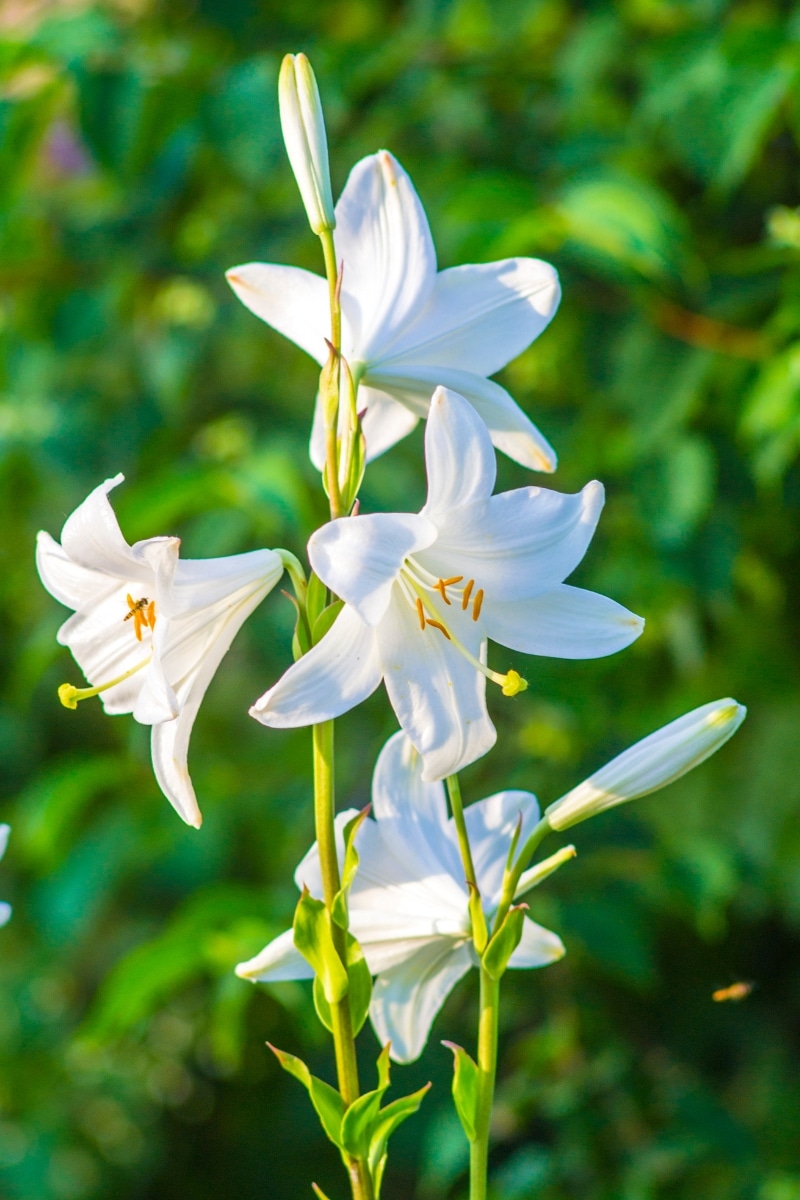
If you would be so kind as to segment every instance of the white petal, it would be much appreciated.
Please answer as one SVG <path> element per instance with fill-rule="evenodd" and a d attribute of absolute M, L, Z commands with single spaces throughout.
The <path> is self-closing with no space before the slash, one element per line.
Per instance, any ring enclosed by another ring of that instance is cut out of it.
<path fill-rule="evenodd" d="M 488 637 L 502 645 L 524 653 L 568 659 L 586 659 L 607 656 L 628 646 L 640 635 L 645 621 L 616 602 L 600 594 L 563 584 L 535 598 L 501 602 L 489 599 L 483 604 L 482 619 Z"/>
<path fill-rule="evenodd" d="M 294 881 L 299 891 L 306 887 L 315 899 L 323 899 L 323 887 L 318 846 L 316 840 L 303 858 L 294 873 Z M 344 830 L 347 824 L 358 815 L 359 809 L 348 809 L 336 814 L 334 822 L 336 849 L 340 870 L 344 859 Z"/>
<path fill-rule="evenodd" d="M 249 310 L 309 354 L 321 365 L 327 360 L 328 352 L 325 339 L 331 337 L 329 296 L 326 280 L 311 272 L 295 267 L 262 263 L 250 263 L 231 268 L 226 274 L 226 278 L 236 295 Z"/>
<path fill-rule="evenodd" d="M 147 566 L 134 558 L 131 548 L 124 538 L 108 498 L 108 493 L 125 478 L 120 474 L 96 487 L 70 516 L 62 529 L 61 542 L 64 552 L 77 563 L 120 579 L 148 581 L 152 577 Z"/>
<path fill-rule="evenodd" d="M 472 963 L 469 943 L 455 943 L 443 938 L 441 942 L 425 946 L 404 963 L 380 975 L 375 984 L 370 1009 L 370 1017 L 380 1043 L 391 1041 L 390 1057 L 396 1062 L 409 1063 L 419 1057 L 427 1041 L 433 1021 L 453 987 L 468 971 Z"/>
<path fill-rule="evenodd" d="M 0 927 L 4 926 L 10 920 L 12 913 L 12 906 L 6 902 L 0 902 Z"/>
<path fill-rule="evenodd" d="M 152 725 L 172 720 L 177 716 L 180 710 L 180 704 L 174 690 L 165 676 L 160 657 L 154 656 L 147 667 L 142 673 L 143 682 L 136 699 L 133 710 L 134 719 L 143 724 Z"/>
<path fill-rule="evenodd" d="M 187 765 L 188 747 L 192 729 L 199 707 L 199 702 L 185 705 L 175 719 L 151 726 L 151 754 L 153 769 L 159 786 L 180 817 L 190 826 L 200 829 L 202 818 Z"/>
<path fill-rule="evenodd" d="M 465 397 L 475 409 L 488 428 L 493 445 L 513 460 L 532 470 L 551 472 L 557 467 L 557 457 L 551 445 L 504 388 L 497 383 L 469 371 L 447 367 L 413 366 L 385 366 L 379 364 L 368 368 L 365 381 L 393 396 L 414 411 L 426 410 L 430 396 L 437 385 L 446 387 Z"/>
<path fill-rule="evenodd" d="M 238 977 L 260 982 L 269 982 L 310 979 L 314 974 L 313 970 L 294 945 L 293 930 L 289 929 L 270 942 L 260 953 L 251 959 L 236 966 L 235 970 Z"/>
<path fill-rule="evenodd" d="M 314 724 L 340 716 L 367 698 L 379 685 L 381 678 L 376 631 L 364 624 L 353 609 L 345 605 L 331 629 L 318 644 L 286 671 L 278 683 L 257 700 L 250 710 L 250 714 L 265 725 L 276 728 L 290 728 Z"/>
<path fill-rule="evenodd" d="M 118 584 L 104 596 L 99 593 L 96 604 L 73 614 L 60 628 L 57 636 L 59 643 L 68 647 L 92 686 L 101 686 L 138 668 L 128 679 L 102 692 L 100 698 L 105 712 L 112 716 L 132 712 L 145 681 L 147 668 L 152 652 L 152 640 L 148 630 L 143 630 L 143 641 L 135 638 L 133 621 L 124 619 L 129 610 L 126 596 L 135 584 L 131 582 Z"/>
<path fill-rule="evenodd" d="M 461 574 L 475 580 L 475 587 L 485 589 L 485 601 L 509 601 L 541 595 L 561 583 L 575 568 L 583 557 L 596 527 L 603 504 L 603 487 L 594 481 L 577 494 L 562 494 L 545 488 L 529 487 L 499 494 L 454 511 L 445 519 L 440 516 L 437 522 L 440 533 L 434 548 L 419 553 L 418 558 L 435 576 L 444 578 Z"/>
<path fill-rule="evenodd" d="M 520 817 L 522 817 L 522 827 L 519 842 L 520 847 L 539 820 L 539 806 L 535 796 L 528 792 L 517 790 L 507 790 L 470 805 L 465 810 L 465 817 L 479 889 L 488 909 L 494 908 L 499 900 L 509 847 Z"/>
<path fill-rule="evenodd" d="M 366 461 L 372 461 L 398 442 L 410 434 L 417 424 L 421 414 L 412 411 L 390 395 L 375 388 L 365 386 L 362 382 L 358 391 L 358 411 L 366 411 L 362 421 L 362 429 L 366 442 Z M 316 402 L 309 451 L 312 462 L 317 469 L 322 471 L 325 463 L 325 432 L 321 401 L 318 394 Z"/>
<path fill-rule="evenodd" d="M 649 735 L 619 755 L 582 783 L 548 807 L 545 814 L 554 830 L 562 830 L 614 806 L 646 795 L 666 786 L 706 760 L 734 734 L 746 716 L 747 709 L 730 697 L 697 708 Z"/>
<path fill-rule="evenodd" d="M 366 362 L 385 351 L 407 323 L 427 301 L 433 287 L 436 270 L 435 252 L 426 216 L 409 177 L 397 161 L 385 150 L 361 160 L 353 169 L 335 211 L 337 224 L 334 236 L 338 261 L 343 262 L 342 306 L 352 325 L 354 340 L 349 354 Z M 343 350 L 348 356 L 348 341 L 343 335 Z"/>
<path fill-rule="evenodd" d="M 420 629 L 416 614 L 397 587 L 390 607 L 378 630 L 381 666 L 390 700 L 400 723 L 424 759 L 423 779 L 436 780 L 455 773 L 487 752 L 496 741 L 496 733 L 487 713 L 485 699 L 485 677 L 435 628 Z M 472 622 L 462 621 L 457 634 L 477 659 L 485 655 L 485 643 L 481 644 L 480 632 Z"/>
<path fill-rule="evenodd" d="M 107 574 L 73 561 L 62 548 L 48 533 L 42 531 L 37 535 L 36 556 L 36 566 L 42 582 L 49 593 L 62 603 L 73 609 L 79 609 L 94 602 L 118 588 L 118 579 Z"/>
<path fill-rule="evenodd" d="M 464 370 L 483 376 L 493 375 L 524 350 L 546 328 L 556 311 L 560 298 L 558 274 L 550 264 L 532 258 L 514 258 L 480 265 L 464 265 L 438 273 L 429 302 L 392 348 L 390 358 L 381 360 L 381 369 L 396 365 L 426 365 Z"/>
<path fill-rule="evenodd" d="M 425 455 L 428 485 L 428 496 L 423 512 L 435 520 L 437 515 L 490 496 L 494 487 L 496 476 L 495 456 L 488 430 L 471 405 L 457 393 L 439 386 L 433 394 L 425 434 Z"/>
<path fill-rule="evenodd" d="M 8 824 L 0 824 L 0 860 L 5 855 L 11 828 Z"/>
<path fill-rule="evenodd" d="M 352 606 L 365 623 L 374 626 L 381 620 L 389 603 L 393 587 L 404 561 L 409 554 L 431 545 L 437 535 L 436 527 L 423 516 L 415 514 L 395 514 L 379 513 L 338 519 L 328 523 L 313 534 L 308 544 L 309 561 L 316 574 L 333 592 Z"/>
<path fill-rule="evenodd" d="M 512 968 L 534 968 L 550 964 L 562 958 L 566 952 L 561 940 L 556 934 L 537 924 L 526 916 L 523 923 L 522 939 L 512 955 L 508 965 Z"/>

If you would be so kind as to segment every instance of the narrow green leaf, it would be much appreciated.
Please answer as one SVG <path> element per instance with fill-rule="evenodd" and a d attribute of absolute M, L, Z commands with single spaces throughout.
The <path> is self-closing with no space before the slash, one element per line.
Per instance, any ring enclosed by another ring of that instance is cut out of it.
<path fill-rule="evenodd" d="M 524 918 L 528 907 L 525 903 L 510 908 L 501 927 L 490 940 L 482 958 L 482 964 L 492 980 L 499 980 L 507 968 L 509 960 L 522 939 Z"/>
<path fill-rule="evenodd" d="M 452 1092 L 457 1113 L 467 1138 L 472 1142 L 476 1136 L 476 1128 L 479 1072 L 477 1065 L 468 1053 L 461 1047 L 454 1043 L 446 1041 L 442 1043 L 454 1053 L 454 1074 Z"/>
<path fill-rule="evenodd" d="M 397 1127 L 418 1110 L 425 1095 L 432 1086 L 429 1082 L 416 1092 L 392 1102 L 381 1110 L 373 1127 L 368 1154 L 368 1160 L 373 1179 L 375 1194 L 375 1200 L 379 1199 L 381 1183 L 387 1155 L 387 1146 L 390 1137 Z"/>
<path fill-rule="evenodd" d="M 347 930 L 349 923 L 347 907 L 347 896 L 356 874 L 360 860 L 355 843 L 357 834 L 372 805 L 368 805 L 354 818 L 347 824 L 344 830 L 344 844 L 345 848 L 341 887 L 335 896 L 332 911 L 333 920 L 343 929 Z"/>
<path fill-rule="evenodd" d="M 312 573 L 308 579 L 306 604 L 309 627 L 313 630 L 317 620 L 328 603 L 328 590 L 316 574 Z"/>
<path fill-rule="evenodd" d="M 321 982 L 325 998 L 329 1004 L 336 1003 L 346 995 L 348 988 L 348 975 L 334 945 L 330 914 L 323 903 L 312 897 L 305 887 L 296 908 L 293 928 L 295 946 L 312 967 Z"/>
<path fill-rule="evenodd" d="M 307 1066 L 302 1060 L 267 1043 L 269 1047 L 275 1055 L 283 1069 L 300 1081 L 307 1091 L 324 1130 L 329 1139 L 339 1148 L 343 1148 L 341 1137 L 342 1119 L 344 1108 L 340 1094 L 328 1084 L 311 1074 Z"/>
<path fill-rule="evenodd" d="M 353 935 L 346 933 L 348 968 L 348 993 L 354 1035 L 359 1033 L 367 1018 L 372 992 L 372 977 L 363 954 L 362 948 Z M 325 997 L 321 981 L 315 975 L 314 986 L 314 1000 L 317 1013 L 323 1025 L 332 1033 L 332 1021 L 329 1004 Z"/>
<path fill-rule="evenodd" d="M 374 1091 L 364 1094 L 347 1109 L 342 1124 L 342 1140 L 351 1153 L 359 1157 L 366 1157 L 380 1113 L 380 1105 L 383 1097 L 390 1084 L 390 1055 L 391 1043 L 387 1042 L 377 1058 L 378 1087 Z"/>
<path fill-rule="evenodd" d="M 390 1081 L 391 1064 L 390 1059 L 391 1042 L 387 1042 L 382 1049 L 377 1060 L 378 1080 L 378 1088 L 385 1090 L 389 1087 Z"/>
<path fill-rule="evenodd" d="M 469 901 L 468 906 L 475 949 L 479 955 L 483 953 L 489 939 L 489 934 L 479 891 L 476 885 L 468 880 L 467 884 L 469 891 Z"/>
<path fill-rule="evenodd" d="M 344 605 L 344 601 L 336 600 L 322 610 L 312 626 L 312 640 L 314 645 L 321 641 L 324 636 L 330 630 Z"/>

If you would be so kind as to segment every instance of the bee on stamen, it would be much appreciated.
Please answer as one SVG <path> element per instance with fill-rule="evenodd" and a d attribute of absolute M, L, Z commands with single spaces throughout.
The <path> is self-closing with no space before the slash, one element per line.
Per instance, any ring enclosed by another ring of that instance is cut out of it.
<path fill-rule="evenodd" d="M 150 601 L 146 596 L 134 601 L 132 595 L 128 594 L 126 598 L 129 608 L 128 613 L 124 616 L 123 622 L 132 618 L 134 622 L 134 632 L 138 641 L 142 641 L 142 627 L 154 630 L 155 624 L 155 601 Z"/>

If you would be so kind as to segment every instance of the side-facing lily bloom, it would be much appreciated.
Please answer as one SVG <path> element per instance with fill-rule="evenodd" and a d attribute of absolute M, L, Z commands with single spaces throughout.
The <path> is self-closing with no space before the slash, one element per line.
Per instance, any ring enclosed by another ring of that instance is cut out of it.
<path fill-rule="evenodd" d="M 640 634 L 644 622 L 612 599 L 562 583 L 583 558 L 603 507 L 603 487 L 595 481 L 573 496 L 533 486 L 492 496 L 496 465 L 491 440 L 475 410 L 460 396 L 439 387 L 433 397 L 425 438 L 428 498 L 420 513 L 358 515 L 330 522 L 315 533 L 309 543 L 309 559 L 316 573 L 345 603 L 328 634 L 255 703 L 250 713 L 268 727 L 291 727 L 317 723 L 340 715 L 368 697 L 383 679 L 400 723 L 423 758 L 426 781 L 450 776 L 491 749 L 497 735 L 486 708 L 486 678 L 492 679 L 510 696 L 527 686 L 515 670 L 502 675 L 486 666 L 487 638 L 524 653 L 575 659 L 602 657 L 626 647 Z"/>
<path fill-rule="evenodd" d="M 428 410 L 431 394 L 437 385 L 449 386 L 466 397 L 484 419 L 496 447 L 524 466 L 541 471 L 554 471 L 557 459 L 553 449 L 504 388 L 489 379 L 542 333 L 555 313 L 561 296 L 555 268 L 538 259 L 516 258 L 437 271 L 436 253 L 424 209 L 408 175 L 389 152 L 383 150 L 356 163 L 335 209 L 335 244 L 337 259 L 342 265 L 342 351 L 359 383 L 358 408 L 367 410 L 363 425 L 369 459 L 376 457 L 409 433 Z M 252 262 L 229 270 L 226 277 L 238 297 L 251 311 L 324 365 L 329 354 L 324 338 L 331 336 L 327 281 L 316 274 L 289 266 Z M 325 458 L 323 423 L 318 402 L 310 454 L 320 470 Z"/>
<path fill-rule="evenodd" d="M 58 631 L 58 641 L 69 648 L 92 686 L 82 689 L 64 683 L 58 693 L 65 707 L 75 708 L 79 700 L 98 694 L 108 715 L 131 713 L 138 722 L 152 726 L 151 750 L 154 769 L 159 786 L 185 822 L 199 828 L 202 819 L 187 768 L 188 741 L 198 709 L 210 681 L 240 626 L 278 581 L 284 569 L 281 556 L 272 549 L 209 560 L 179 560 L 179 538 L 156 537 L 129 545 L 123 537 L 107 494 L 124 479 L 121 474 L 97 487 L 64 523 L 60 544 L 44 531 L 38 534 L 36 562 L 43 584 L 57 600 L 76 611 Z"/>
<path fill-rule="evenodd" d="M 0 824 L 0 860 L 4 856 L 7 845 L 10 832 L 10 826 L 6 824 Z M 6 902 L 0 902 L 0 927 L 4 926 L 8 921 L 12 914 L 12 910 L 11 905 Z"/>
<path fill-rule="evenodd" d="M 373 779 L 372 808 L 376 820 L 365 819 L 355 835 L 360 862 L 349 896 L 350 929 L 361 945 L 371 973 L 377 976 L 370 1008 L 371 1021 L 381 1043 L 391 1040 L 391 1057 L 398 1062 L 411 1062 L 421 1054 L 436 1016 L 453 987 L 478 961 L 472 942 L 467 890 L 453 820 L 448 818 L 443 784 L 423 782 L 420 759 L 403 733 L 394 734 L 379 755 Z M 465 808 L 465 816 L 478 884 L 488 921 L 498 906 L 509 845 L 521 816 L 523 840 L 539 821 L 537 798 L 524 791 L 504 791 Z M 292 929 L 270 943 L 259 955 L 235 968 L 240 977 L 263 982 L 311 978 L 312 969 L 294 946 Z M 558 961 L 565 952 L 560 938 L 525 916 L 521 940 L 508 965 L 513 968 L 534 968 Z M 294 873 L 296 884 L 320 899 L 323 888 L 316 842 Z M 349 809 L 336 817 L 340 858 L 343 854 L 343 828 L 358 812 Z"/>

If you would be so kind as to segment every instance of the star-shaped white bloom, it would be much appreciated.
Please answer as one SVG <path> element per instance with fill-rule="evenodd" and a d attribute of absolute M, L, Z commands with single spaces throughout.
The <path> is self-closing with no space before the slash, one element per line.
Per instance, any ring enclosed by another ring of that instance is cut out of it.
<path fill-rule="evenodd" d="M 97 487 L 64 523 L 61 545 L 44 531 L 37 538 L 37 567 L 44 586 L 57 600 L 76 611 L 59 629 L 58 640 L 70 650 L 93 687 L 81 690 L 65 684 L 60 690 L 61 701 L 71 708 L 86 695 L 99 694 L 107 714 L 132 713 L 136 720 L 152 727 L 152 759 L 157 782 L 178 813 L 189 824 L 199 828 L 201 816 L 187 767 L 188 742 L 199 705 L 220 662 L 245 619 L 275 585 L 284 570 L 281 557 L 272 549 L 209 560 L 179 560 L 179 538 L 157 537 L 127 545 L 107 496 L 124 478 L 119 475 Z"/>
<path fill-rule="evenodd" d="M 472 944 L 467 891 L 453 820 L 448 818 L 443 784 L 423 782 L 420 759 L 403 733 L 396 734 L 387 742 L 375 767 L 371 807 L 376 820 L 364 820 L 355 836 L 360 862 L 349 896 L 350 929 L 362 946 L 367 964 L 376 979 L 370 1009 L 372 1024 L 381 1043 L 391 1040 L 391 1057 L 401 1063 L 415 1060 L 422 1052 L 435 1017 L 455 984 L 478 960 Z M 510 841 L 521 816 L 523 841 L 540 819 L 536 797 L 524 791 L 503 791 L 466 808 L 465 815 L 479 887 L 488 921 L 498 906 Z M 291 929 L 271 942 L 257 957 L 236 967 L 240 977 L 263 981 L 311 978 L 313 971 L 295 947 Z M 508 963 L 511 968 L 534 968 L 559 960 L 565 952 L 561 939 L 525 916 L 521 941 Z M 297 868 L 294 881 L 317 898 L 323 896 L 319 859 L 316 843 Z M 358 813 L 352 809 L 336 816 L 341 858 L 344 826 Z"/>
<path fill-rule="evenodd" d="M 488 378 L 522 352 L 545 328 L 557 309 L 560 293 L 556 270 L 538 259 L 516 258 L 437 271 L 436 255 L 425 212 L 408 175 L 389 152 L 383 150 L 356 163 L 335 209 L 335 242 L 337 261 L 343 263 L 342 308 L 342 352 L 360 383 L 358 407 L 366 410 L 363 426 L 369 459 L 376 457 L 409 433 L 428 410 L 431 394 L 439 384 L 464 394 L 485 421 L 495 446 L 524 467 L 552 472 L 557 464 L 554 450 L 504 388 Z M 328 287 L 323 277 L 295 267 L 251 262 L 231 269 L 226 275 L 237 296 L 251 311 L 323 364 L 327 361 L 330 326 Z M 310 455 L 320 470 L 325 457 L 323 424 L 318 403 Z"/>
<path fill-rule="evenodd" d="M 318 530 L 309 541 L 309 559 L 317 575 L 346 603 L 328 634 L 255 703 L 250 713 L 271 728 L 314 724 L 340 715 L 368 697 L 383 679 L 400 723 L 424 759 L 425 779 L 434 780 L 453 774 L 488 751 L 497 737 L 485 705 L 486 677 L 492 678 L 509 695 L 526 686 L 514 670 L 503 676 L 486 667 L 487 638 L 524 653 L 575 659 L 606 656 L 630 644 L 641 632 L 644 621 L 609 598 L 562 583 L 582 559 L 593 534 L 603 502 L 603 487 L 595 481 L 573 496 L 533 486 L 492 496 L 496 460 L 485 425 L 463 397 L 441 388 L 434 395 L 426 431 L 427 502 L 419 514 L 373 514 L 337 519 Z"/>
<path fill-rule="evenodd" d="M 2 859 L 5 853 L 10 832 L 10 826 L 7 824 L 0 824 L 0 859 Z M 10 918 L 12 914 L 12 910 L 11 905 L 6 902 L 0 902 L 0 927 L 4 926 Z"/>

